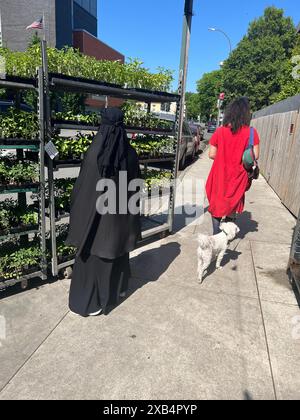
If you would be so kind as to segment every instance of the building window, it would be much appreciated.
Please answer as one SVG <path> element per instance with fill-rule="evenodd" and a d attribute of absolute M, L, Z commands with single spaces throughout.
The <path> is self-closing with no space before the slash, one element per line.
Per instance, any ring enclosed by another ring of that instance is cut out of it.
<path fill-rule="evenodd" d="M 90 12 L 93 16 L 97 16 L 97 0 L 90 0 L 90 8 L 91 12 Z"/>
<path fill-rule="evenodd" d="M 97 17 L 97 0 L 73 0 L 92 15 L 95 17 Z"/>

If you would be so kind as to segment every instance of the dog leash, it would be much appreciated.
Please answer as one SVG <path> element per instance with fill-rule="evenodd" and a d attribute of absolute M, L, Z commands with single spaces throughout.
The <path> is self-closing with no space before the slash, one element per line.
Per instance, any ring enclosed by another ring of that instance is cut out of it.
<path fill-rule="evenodd" d="M 242 239 L 240 239 L 234 249 L 230 251 L 234 251 L 233 252 L 237 250 L 238 247 L 242 241 Z"/>

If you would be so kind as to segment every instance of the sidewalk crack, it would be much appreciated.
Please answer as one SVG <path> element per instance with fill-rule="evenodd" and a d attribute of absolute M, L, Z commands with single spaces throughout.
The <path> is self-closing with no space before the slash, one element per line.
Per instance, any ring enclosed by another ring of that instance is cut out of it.
<path fill-rule="evenodd" d="M 9 379 L 0 389 L 0 397 L 1 395 L 1 394 L 10 383 L 18 374 L 23 368 L 38 351 L 41 347 L 48 339 L 57 328 L 60 325 L 70 312 L 69 309 L 68 311 L 58 322 L 51 330 L 49 333 L 37 347 L 26 359 L 22 364 L 17 370 Z"/>
<path fill-rule="evenodd" d="M 257 275 L 256 270 L 251 240 L 250 242 L 250 246 L 252 262 L 253 266 L 256 285 L 258 295 L 258 299 L 261 313 L 262 321 L 264 332 L 267 351 L 268 355 L 270 370 L 273 385 L 273 389 L 275 398 L 275 400 L 278 400 L 277 392 L 276 387 L 274 374 L 271 357 L 269 344 L 268 339 L 267 331 L 264 314 L 262 305 L 262 301 L 260 293 Z"/>

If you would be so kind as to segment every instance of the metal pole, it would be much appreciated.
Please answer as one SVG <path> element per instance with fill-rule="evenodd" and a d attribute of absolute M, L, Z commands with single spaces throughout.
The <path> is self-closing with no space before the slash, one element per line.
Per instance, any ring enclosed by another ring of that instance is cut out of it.
<path fill-rule="evenodd" d="M 44 31 L 43 37 L 43 41 L 46 42 L 46 25 L 45 16 L 45 12 L 43 12 L 43 33 Z"/>
<path fill-rule="evenodd" d="M 38 112 L 39 112 L 40 139 L 40 152 L 39 150 L 40 158 L 40 199 L 39 208 L 40 216 L 39 214 L 40 222 L 41 245 L 42 257 L 41 266 L 42 276 L 42 280 L 47 280 L 47 270 L 46 247 L 46 229 L 45 206 L 45 142 L 46 138 L 45 121 L 44 81 L 43 69 L 44 68 L 40 67 L 38 73 L 38 80 L 39 108 Z"/>
<path fill-rule="evenodd" d="M 188 64 L 189 53 L 191 33 L 193 12 L 193 0 L 185 0 L 183 28 L 181 52 L 179 75 L 179 82 L 178 93 L 181 97 L 180 103 L 178 107 L 176 119 L 177 145 L 175 166 L 174 173 L 174 183 L 171 187 L 170 207 L 168 221 L 170 232 L 173 228 L 175 205 L 177 180 L 179 167 L 180 149 L 180 144 L 182 136 L 184 115 L 185 103 L 186 82 L 187 78 Z"/>
<path fill-rule="evenodd" d="M 54 180 L 53 161 L 50 159 L 48 159 L 48 179 L 49 199 L 50 221 L 51 242 L 52 260 L 52 274 L 54 277 L 58 275 L 57 246 L 56 243 L 56 233 L 55 210 L 55 201 Z M 42 44 L 42 58 L 45 89 L 44 96 L 45 94 L 45 118 L 46 140 L 51 139 L 51 129 L 50 131 L 51 123 L 50 107 L 49 86 L 48 64 L 47 47 L 47 43 L 44 39 L 41 44 Z"/>
<path fill-rule="evenodd" d="M 2 26 L 2 19 L 1 8 L 0 10 L 0 48 L 4 47 L 3 46 L 3 41 Z"/>
<path fill-rule="evenodd" d="M 218 31 L 224 35 L 227 39 L 229 43 L 230 53 L 231 55 L 232 51 L 232 45 L 230 37 L 227 35 L 227 33 L 220 29 L 216 30 Z"/>
<path fill-rule="evenodd" d="M 223 34 L 227 39 L 229 43 L 230 53 L 231 55 L 232 51 L 232 43 L 230 38 L 227 34 L 227 33 L 220 29 L 216 28 L 209 28 L 209 30 L 215 32 L 219 32 Z"/>

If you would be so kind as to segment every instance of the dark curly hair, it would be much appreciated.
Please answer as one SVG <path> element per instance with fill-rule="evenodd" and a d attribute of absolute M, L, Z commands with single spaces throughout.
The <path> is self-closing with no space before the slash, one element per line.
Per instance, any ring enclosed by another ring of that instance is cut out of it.
<path fill-rule="evenodd" d="M 251 120 L 251 116 L 250 103 L 248 98 L 244 97 L 235 100 L 230 103 L 227 107 L 225 111 L 224 124 L 226 127 L 230 126 L 231 130 L 234 134 L 238 132 L 243 126 L 250 126 Z"/>

